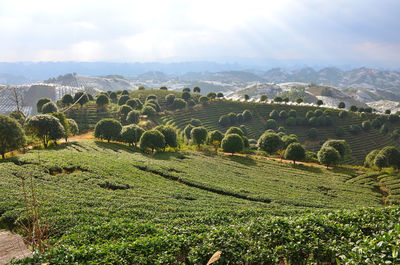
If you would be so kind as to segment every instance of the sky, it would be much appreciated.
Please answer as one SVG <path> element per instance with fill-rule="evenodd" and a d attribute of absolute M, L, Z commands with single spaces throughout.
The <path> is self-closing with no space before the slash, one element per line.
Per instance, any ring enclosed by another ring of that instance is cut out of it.
<path fill-rule="evenodd" d="M 400 68 L 400 0 L 242 0 L 161 0 L 129 1 L 115 0 L 111 1 L 93 0 L 55 0 L 37 1 L 0 0 L 0 62 L 36 61 L 97 61 L 126 62 L 235 60 L 231 58 L 289 60 L 311 60 L 332 63 L 366 63 Z"/>

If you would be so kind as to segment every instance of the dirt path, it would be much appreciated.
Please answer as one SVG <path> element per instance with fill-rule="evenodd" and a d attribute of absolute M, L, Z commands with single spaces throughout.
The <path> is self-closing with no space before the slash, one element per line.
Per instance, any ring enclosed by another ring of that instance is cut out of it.
<path fill-rule="evenodd" d="M 0 231 L 0 265 L 2 265 L 6 264 L 12 260 L 13 258 L 18 259 L 22 259 L 26 257 L 32 257 L 32 252 L 28 249 L 24 243 L 22 238 L 18 235 L 15 235 L 7 231 Z"/>

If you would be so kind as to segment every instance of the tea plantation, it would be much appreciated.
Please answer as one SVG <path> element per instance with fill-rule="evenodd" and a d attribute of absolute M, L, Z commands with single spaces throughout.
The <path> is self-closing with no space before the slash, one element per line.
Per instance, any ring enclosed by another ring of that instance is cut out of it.
<path fill-rule="evenodd" d="M 221 257 L 215 264 L 398 264 L 400 260 L 398 254 L 400 246 L 400 210 L 397 206 L 382 207 L 395 203 L 399 195 L 399 176 L 390 172 L 363 173 L 350 169 L 327 169 L 281 163 L 263 158 L 222 155 L 206 151 L 185 150 L 148 155 L 134 148 L 122 144 L 89 140 L 64 144 L 44 150 L 33 150 L 0 163 L 0 223 L 2 228 L 18 229 L 20 223 L 26 221 L 23 191 L 21 178 L 25 178 L 28 184 L 31 175 L 42 219 L 49 224 L 51 235 L 48 248 L 43 254 L 36 253 L 33 259 L 18 261 L 23 264 L 41 263 L 62 264 L 205 264 L 216 251 L 222 251 Z"/>

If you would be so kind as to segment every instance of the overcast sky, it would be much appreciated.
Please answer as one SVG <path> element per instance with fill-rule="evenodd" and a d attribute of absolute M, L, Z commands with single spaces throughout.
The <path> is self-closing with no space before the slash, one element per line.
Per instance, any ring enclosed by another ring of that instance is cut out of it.
<path fill-rule="evenodd" d="M 230 0 L 177 0 L 105 1 L 97 0 L 89 1 L 61 0 L 37 1 L 0 0 L 0 61 L 86 61 L 141 62 L 175 60 L 209 60 L 228 57 L 284 59 L 308 59 L 338 62 L 375 62 L 383 65 L 400 66 L 400 0 L 394 0 L 245 0 L 240 1 Z"/>

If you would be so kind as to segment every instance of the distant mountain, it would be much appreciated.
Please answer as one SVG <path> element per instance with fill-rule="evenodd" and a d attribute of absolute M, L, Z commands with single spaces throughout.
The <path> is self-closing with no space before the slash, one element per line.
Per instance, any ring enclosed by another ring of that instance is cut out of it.
<path fill-rule="evenodd" d="M 181 80 L 192 81 L 190 80 L 207 81 L 214 81 L 227 83 L 238 82 L 242 83 L 249 82 L 260 82 L 265 81 L 263 78 L 255 74 L 245 71 L 225 71 L 221 72 L 217 72 L 213 73 L 207 72 L 198 73 L 192 72 L 182 75 L 179 77 Z"/>
<path fill-rule="evenodd" d="M 20 75 L 16 75 L 4 73 L 0 73 L 0 85 L 17 85 L 26 84 L 32 82 L 30 79 Z"/>

